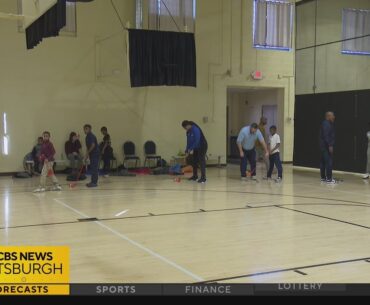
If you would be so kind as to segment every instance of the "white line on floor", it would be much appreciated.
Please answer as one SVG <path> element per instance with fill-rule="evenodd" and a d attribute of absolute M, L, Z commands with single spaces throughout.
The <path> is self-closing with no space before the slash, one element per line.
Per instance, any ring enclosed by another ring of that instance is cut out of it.
<path fill-rule="evenodd" d="M 119 217 L 120 216 L 127 213 L 129 210 L 125 210 L 115 215 L 115 217 Z"/>
<path fill-rule="evenodd" d="M 107 226 L 99 221 L 94 222 L 94 223 L 107 230 L 122 239 L 128 242 L 134 246 L 140 249 L 158 259 L 162 261 L 191 277 L 197 281 L 202 282 L 204 281 L 204 279 L 188 270 L 184 268 L 172 261 L 166 258 L 133 240 L 111 228 Z M 59 199 L 54 199 L 55 202 L 59 204 L 81 216 L 85 218 L 89 218 L 91 217 L 87 215 L 72 207 Z"/>

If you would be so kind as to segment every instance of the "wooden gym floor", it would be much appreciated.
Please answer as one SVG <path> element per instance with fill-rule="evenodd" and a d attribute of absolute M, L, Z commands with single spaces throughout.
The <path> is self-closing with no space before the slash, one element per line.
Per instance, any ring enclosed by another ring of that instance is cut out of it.
<path fill-rule="evenodd" d="M 320 184 L 317 173 L 298 171 L 286 165 L 284 183 L 240 181 L 236 165 L 227 169 L 208 169 L 209 182 L 204 186 L 184 181 L 176 183 L 168 176 L 153 176 L 130 178 L 113 177 L 101 180 L 99 189 L 87 190 L 82 183 L 72 190 L 60 177 L 64 185 L 64 191 L 33 195 L 32 191 L 38 184 L 38 179 L 20 180 L 0 178 L 1 203 L 0 210 L 0 245 L 69 245 L 71 250 L 71 283 L 182 283 L 205 282 L 240 283 L 370 283 L 370 185 L 357 177 L 344 175 L 345 183 L 329 186 Z M 97 218 L 96 222 L 80 222 L 86 218 Z"/>

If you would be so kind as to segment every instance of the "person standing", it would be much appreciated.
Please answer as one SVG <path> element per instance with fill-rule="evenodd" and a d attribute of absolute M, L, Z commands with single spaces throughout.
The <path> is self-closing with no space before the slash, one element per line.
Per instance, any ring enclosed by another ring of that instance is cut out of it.
<path fill-rule="evenodd" d="M 100 145 L 100 149 L 101 155 L 104 165 L 103 169 L 104 175 L 104 177 L 109 177 L 110 169 L 110 164 L 113 157 L 113 150 L 111 144 L 111 138 L 109 134 L 108 133 L 107 127 L 103 127 L 101 128 L 101 132 L 103 135 L 103 140 Z"/>
<path fill-rule="evenodd" d="M 87 123 L 84 127 L 84 131 L 86 135 L 86 144 L 87 150 L 85 158 L 85 160 L 90 160 L 91 182 L 86 185 L 89 188 L 93 188 L 98 186 L 98 182 L 99 156 L 99 149 L 96 136 L 92 133 L 92 126 L 88 124 Z"/>
<path fill-rule="evenodd" d="M 333 166 L 333 159 L 335 140 L 335 130 L 334 126 L 335 118 L 335 114 L 332 112 L 326 112 L 325 119 L 321 125 L 320 132 L 320 140 L 321 160 L 320 169 L 321 177 L 321 181 L 331 185 L 336 183 L 335 178 L 334 180 L 332 176 Z"/>
<path fill-rule="evenodd" d="M 271 179 L 273 170 L 275 165 L 278 171 L 278 177 L 276 181 L 277 182 L 281 182 L 283 177 L 283 170 L 281 161 L 280 156 L 280 150 L 281 142 L 280 137 L 277 133 L 277 127 L 275 126 L 271 126 L 270 129 L 269 150 L 270 154 L 269 163 L 269 169 L 267 175 L 267 179 Z"/>
<path fill-rule="evenodd" d="M 61 191 L 62 189 L 56 177 L 53 169 L 55 152 L 54 146 L 50 140 L 50 132 L 46 131 L 43 134 L 43 142 L 40 153 L 40 160 L 43 164 L 40 180 L 40 184 L 39 188 L 34 191 L 35 193 L 46 192 L 46 181 L 47 177 L 51 177 L 53 184 L 52 191 Z"/>
<path fill-rule="evenodd" d="M 368 125 L 367 140 L 368 138 L 367 155 L 367 168 L 366 173 L 363 178 L 364 180 L 368 180 L 370 177 L 370 123 L 369 121 Z"/>
<path fill-rule="evenodd" d="M 251 126 L 247 126 L 243 128 L 240 132 L 237 140 L 237 144 L 239 149 L 241 160 L 241 167 L 240 165 L 241 172 L 241 176 L 242 180 L 245 180 L 247 176 L 246 174 L 247 168 L 247 162 L 249 162 L 251 166 L 251 171 L 252 179 L 256 181 L 256 152 L 255 145 L 256 141 L 259 141 L 263 148 L 265 153 L 265 158 L 269 158 L 269 154 L 266 143 L 261 132 L 258 130 L 258 126 L 255 122 Z"/>
<path fill-rule="evenodd" d="M 187 140 L 186 155 L 194 157 L 192 158 L 193 176 L 188 180 L 193 181 L 197 181 L 202 184 L 206 183 L 207 179 L 206 178 L 206 156 L 208 148 L 208 144 L 206 139 L 201 129 L 198 125 L 191 121 L 182 121 L 182 127 L 186 130 Z M 199 164 L 201 169 L 201 177 L 198 181 L 198 168 Z"/>
<path fill-rule="evenodd" d="M 257 139 L 256 144 L 257 159 L 258 161 L 262 161 L 265 163 L 266 171 L 267 173 L 269 169 L 269 158 L 265 158 L 264 155 L 264 151 L 263 147 Z M 265 141 L 265 143 L 268 143 L 268 136 L 266 132 L 266 128 L 268 121 L 266 117 L 261 117 L 260 122 L 258 126 L 258 130 L 261 132 L 263 137 Z"/>
<path fill-rule="evenodd" d="M 72 169 L 72 175 L 77 173 L 78 169 L 77 168 L 82 165 L 81 164 L 83 158 L 82 157 L 81 151 L 82 147 L 77 135 L 75 132 L 71 132 L 69 138 L 69 139 L 65 144 L 65 152 L 67 157 L 70 162 L 70 165 Z"/>

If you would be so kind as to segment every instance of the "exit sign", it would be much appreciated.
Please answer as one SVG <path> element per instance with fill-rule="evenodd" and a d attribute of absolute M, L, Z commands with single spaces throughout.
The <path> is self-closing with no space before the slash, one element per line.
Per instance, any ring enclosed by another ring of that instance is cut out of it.
<path fill-rule="evenodd" d="M 255 80 L 262 80 L 263 78 L 262 72 L 258 70 L 254 71 L 251 73 L 252 78 Z"/>

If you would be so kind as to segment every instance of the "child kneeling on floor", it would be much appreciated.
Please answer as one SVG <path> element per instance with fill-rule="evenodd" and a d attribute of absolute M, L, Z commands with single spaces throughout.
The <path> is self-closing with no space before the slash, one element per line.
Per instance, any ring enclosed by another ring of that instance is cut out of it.
<path fill-rule="evenodd" d="M 53 145 L 50 141 L 50 132 L 43 132 L 43 143 L 41 148 L 40 157 L 40 161 L 43 165 L 40 180 L 40 184 L 39 188 L 34 191 L 37 192 L 46 192 L 46 181 L 47 177 L 51 177 L 53 184 L 52 191 L 58 191 L 62 190 L 56 177 L 53 169 L 54 161 L 55 150 Z"/>
<path fill-rule="evenodd" d="M 275 165 L 278 171 L 278 177 L 276 181 L 277 182 L 281 182 L 283 177 L 283 170 L 281 161 L 280 156 L 280 150 L 279 150 L 281 143 L 280 137 L 277 133 L 277 127 L 275 126 L 271 126 L 270 131 L 269 148 L 270 155 L 269 159 L 270 163 L 269 169 L 267 175 L 267 179 L 271 179 L 274 167 Z"/>

